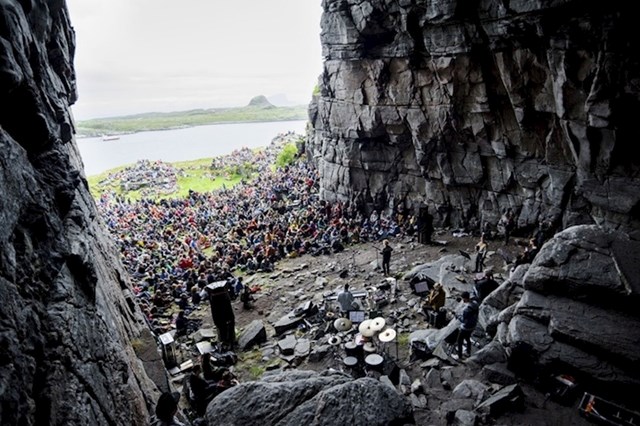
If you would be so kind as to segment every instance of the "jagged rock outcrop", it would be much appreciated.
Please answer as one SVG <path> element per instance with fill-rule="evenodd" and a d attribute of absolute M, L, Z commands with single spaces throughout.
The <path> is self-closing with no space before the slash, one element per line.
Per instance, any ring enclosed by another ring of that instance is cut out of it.
<path fill-rule="evenodd" d="M 348 375 L 336 372 L 319 373 L 308 371 L 290 371 L 264 376 L 260 381 L 244 383 L 221 393 L 207 407 L 206 418 L 209 425 L 251 426 L 256 424 L 286 426 L 312 425 L 316 426 L 327 425 L 360 425 L 364 426 L 377 425 L 401 425 L 414 424 L 411 403 L 393 388 L 371 378 L 354 379 Z"/>
<path fill-rule="evenodd" d="M 64 1 L 33 0 L 29 1 L 0 1 L 0 306 L 0 425 L 144 425 L 148 419 L 147 405 L 155 402 L 150 392 L 155 388 L 135 356 L 131 343 L 133 339 L 149 340 L 132 300 L 126 300 L 123 291 L 127 286 L 126 272 L 120 265 L 117 253 L 99 223 L 96 208 L 83 175 L 83 168 L 73 136 L 73 124 L 68 106 L 76 100 L 75 76 L 72 63 L 75 40 Z"/>
<path fill-rule="evenodd" d="M 351 199 L 371 208 L 392 208 L 400 201 L 411 207 L 426 202 L 439 224 L 465 225 L 471 221 L 496 223 L 505 207 L 515 208 L 520 228 L 534 227 L 542 218 L 561 228 L 574 224 L 595 223 L 627 229 L 637 228 L 640 223 L 640 161 L 632 149 L 640 134 L 635 118 L 640 114 L 640 36 L 633 14 L 623 2 L 561 0 L 552 2 L 483 0 L 472 2 L 440 1 L 324 0 L 321 39 L 326 59 L 320 81 L 320 93 L 309 108 L 312 129 L 306 149 L 319 169 L 324 199 Z"/>
<path fill-rule="evenodd" d="M 640 359 L 640 315 L 637 307 L 640 300 L 640 265 L 636 259 L 640 249 L 640 240 L 634 239 L 619 231 L 612 231 L 593 225 L 582 225 L 569 228 L 558 234 L 544 246 L 521 280 L 524 290 L 519 300 L 505 299 L 504 310 L 496 316 L 498 325 L 489 330 L 509 354 L 511 367 L 524 376 L 556 374 L 574 375 L 583 386 L 611 395 L 633 396 L 640 387 L 640 376 L 636 367 Z M 513 281 L 512 277 L 491 295 L 493 299 Z M 484 356 L 479 351 L 474 360 L 482 365 Z"/>

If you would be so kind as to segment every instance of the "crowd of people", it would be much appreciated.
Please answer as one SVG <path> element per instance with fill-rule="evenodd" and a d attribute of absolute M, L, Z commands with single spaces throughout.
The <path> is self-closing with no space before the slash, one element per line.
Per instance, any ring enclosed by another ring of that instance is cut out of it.
<path fill-rule="evenodd" d="M 253 160 L 259 172 L 253 181 L 240 183 L 232 188 L 206 193 L 191 192 L 185 199 L 146 199 L 131 201 L 119 196 L 106 195 L 100 198 L 99 205 L 103 218 L 119 246 L 123 261 L 134 280 L 134 292 L 141 307 L 155 332 L 162 333 L 168 331 L 172 323 L 188 332 L 190 311 L 203 300 L 207 284 L 223 280 L 233 281 L 230 287 L 239 293 L 234 272 L 252 273 L 272 270 L 275 262 L 285 257 L 294 257 L 307 253 L 318 255 L 340 251 L 346 245 L 359 242 L 383 240 L 409 230 L 415 222 L 408 213 L 389 215 L 376 211 L 365 217 L 355 205 L 347 203 L 330 203 L 319 199 L 317 172 L 306 162 L 300 161 L 278 170 L 271 169 L 278 148 L 277 144 Z"/>
<path fill-rule="evenodd" d="M 114 184 L 119 185 L 123 194 L 132 191 L 140 190 L 142 196 L 147 197 L 173 193 L 178 190 L 177 181 L 177 177 L 180 175 L 181 171 L 169 163 L 158 160 L 154 161 L 146 160 L 139 160 L 133 165 L 116 172 L 108 174 L 107 177 L 98 184 L 98 188 L 104 188 Z M 105 197 L 114 194 L 105 192 Z"/>
<path fill-rule="evenodd" d="M 417 215 L 400 206 L 392 213 L 375 209 L 367 216 L 356 203 L 328 202 L 320 199 L 317 172 L 307 161 L 298 161 L 277 170 L 273 168 L 276 157 L 292 135 L 276 137 L 269 147 L 261 151 L 242 149 L 217 160 L 217 167 L 249 161 L 257 171 L 255 179 L 241 182 L 234 187 L 207 193 L 190 192 L 187 197 L 180 199 L 162 199 L 144 198 L 136 202 L 111 194 L 103 194 L 98 203 L 102 217 L 115 239 L 126 267 L 134 281 L 133 292 L 152 329 L 159 335 L 176 328 L 178 336 L 196 330 L 199 325 L 189 314 L 207 298 L 206 285 L 225 280 L 232 298 L 239 296 L 246 308 L 251 308 L 251 298 L 238 275 L 273 270 L 275 262 L 286 257 L 296 257 L 304 254 L 321 255 L 342 251 L 347 245 L 370 241 L 382 241 L 382 266 L 385 274 L 390 275 L 391 247 L 386 239 L 403 234 L 420 236 L 420 229 L 429 228 L 428 235 L 421 237 L 423 241 L 431 241 L 432 224 L 426 209 L 422 208 Z M 483 234 L 476 248 L 477 254 L 475 272 L 482 272 L 488 247 Z M 531 241 L 530 248 L 518 263 L 530 261 L 544 236 L 541 230 Z M 142 170 L 165 170 L 160 162 L 139 162 Z M 508 218 L 505 240 L 511 233 L 513 220 Z M 514 216 L 510 211 L 505 216 Z"/>

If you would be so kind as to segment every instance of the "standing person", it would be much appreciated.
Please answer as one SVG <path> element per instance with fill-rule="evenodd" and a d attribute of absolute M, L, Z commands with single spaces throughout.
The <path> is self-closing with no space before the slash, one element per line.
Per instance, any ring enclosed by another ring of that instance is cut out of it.
<path fill-rule="evenodd" d="M 236 277 L 234 288 L 236 295 L 241 295 L 244 289 L 243 278 L 244 277 Z"/>
<path fill-rule="evenodd" d="M 353 295 L 349 290 L 349 284 L 345 284 L 343 291 L 338 294 L 337 300 L 340 306 L 340 310 L 343 317 L 348 317 L 349 311 L 352 311 L 356 305 L 355 303 L 355 299 Z"/>
<path fill-rule="evenodd" d="M 551 226 L 549 222 L 541 220 L 537 229 L 534 235 L 535 243 L 535 247 L 541 248 L 544 243 L 548 237 L 548 233 L 550 232 Z"/>
<path fill-rule="evenodd" d="M 383 247 L 381 251 L 382 257 L 382 266 L 384 275 L 387 276 L 390 274 L 390 267 L 391 253 L 393 249 L 390 245 L 388 240 L 386 238 L 383 242 Z"/>
<path fill-rule="evenodd" d="M 433 230 L 433 216 L 429 212 L 428 207 L 421 207 L 418 215 L 417 224 L 418 242 L 424 244 L 430 244 L 431 242 Z"/>
<path fill-rule="evenodd" d="M 504 213 L 500 219 L 499 224 L 502 228 L 504 233 L 504 245 L 508 245 L 510 236 L 512 232 L 515 227 L 515 215 L 512 208 L 508 208 Z"/>
<path fill-rule="evenodd" d="M 174 393 L 164 392 L 159 398 L 155 410 L 155 415 L 151 416 L 150 423 L 151 426 L 185 426 L 185 424 L 177 420 L 175 416 L 178 410 L 178 402 L 180 397 L 179 393 L 175 392 Z"/>
<path fill-rule="evenodd" d="M 475 249 L 476 251 L 475 272 L 478 273 L 483 271 L 484 267 L 484 260 L 488 251 L 488 245 L 485 239 L 485 235 L 484 232 L 481 236 L 480 241 L 476 245 Z"/>
<path fill-rule="evenodd" d="M 461 294 L 462 300 L 465 304 L 461 314 L 457 318 L 461 323 L 458 331 L 457 346 L 457 354 L 451 355 L 455 359 L 462 359 L 462 350 L 463 342 L 467 342 L 467 356 L 471 356 L 471 340 L 470 338 L 477 324 L 478 318 L 478 305 L 475 299 L 471 299 L 469 292 L 466 291 Z"/>

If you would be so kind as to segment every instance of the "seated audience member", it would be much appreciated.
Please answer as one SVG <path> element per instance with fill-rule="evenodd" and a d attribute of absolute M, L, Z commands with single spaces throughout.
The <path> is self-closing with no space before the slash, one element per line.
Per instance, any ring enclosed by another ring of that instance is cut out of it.
<path fill-rule="evenodd" d="M 446 294 L 444 289 L 441 283 L 435 283 L 433 289 L 431 290 L 427 299 L 423 306 L 425 313 L 428 311 L 437 311 L 444 307 L 446 299 Z"/>
<path fill-rule="evenodd" d="M 251 302 L 253 301 L 253 297 L 251 294 L 251 290 L 249 286 L 245 285 L 242 293 L 241 294 L 240 299 L 243 304 L 243 309 L 248 310 L 253 308 L 253 304 Z"/>
<path fill-rule="evenodd" d="M 193 408 L 199 416 L 204 415 L 207 405 L 217 394 L 217 390 L 216 383 L 209 382 L 202 377 L 201 372 L 201 366 L 196 363 L 187 378 L 187 382 L 190 402 Z"/>
<path fill-rule="evenodd" d="M 527 264 L 531 263 L 537 254 L 539 250 L 537 246 L 534 238 L 530 238 L 528 245 L 525 248 L 523 252 L 518 255 L 514 263 L 514 268 L 518 266 L 518 265 Z"/>
<path fill-rule="evenodd" d="M 150 419 L 150 426 L 183 426 L 185 425 L 174 417 L 178 410 L 178 404 L 180 396 L 177 392 L 172 393 L 166 392 L 159 397 L 155 410 L 155 414 Z"/>

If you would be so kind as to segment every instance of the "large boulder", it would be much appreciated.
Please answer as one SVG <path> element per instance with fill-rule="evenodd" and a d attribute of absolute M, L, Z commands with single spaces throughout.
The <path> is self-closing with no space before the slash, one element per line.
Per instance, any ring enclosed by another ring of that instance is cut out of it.
<path fill-rule="evenodd" d="M 302 424 L 335 426 L 340 425 L 400 425 L 413 423 L 411 403 L 391 387 L 371 378 L 354 379 L 342 373 L 332 372 L 319 373 L 306 371 L 293 371 L 270 375 L 265 375 L 261 381 L 243 383 L 224 392 L 215 398 L 207 407 L 206 420 L 210 426 L 251 426 L 257 424 L 263 425 L 298 426 Z"/>
<path fill-rule="evenodd" d="M 613 231 L 598 227 L 582 225 L 570 228 L 558 234 L 544 246 L 522 278 L 523 292 L 516 303 L 512 303 L 489 321 L 496 331 L 496 341 L 505 346 L 511 368 L 521 374 L 533 376 L 550 376 L 556 374 L 571 374 L 585 387 L 624 397 L 640 386 L 640 374 L 635 367 L 640 359 L 640 313 L 636 307 L 640 292 L 640 273 L 636 254 L 640 252 L 640 242 L 619 231 Z M 499 291 L 486 299 L 485 305 L 502 306 L 515 300 L 501 295 Z M 495 357 L 476 356 L 474 361 L 480 364 L 496 363 Z"/>

